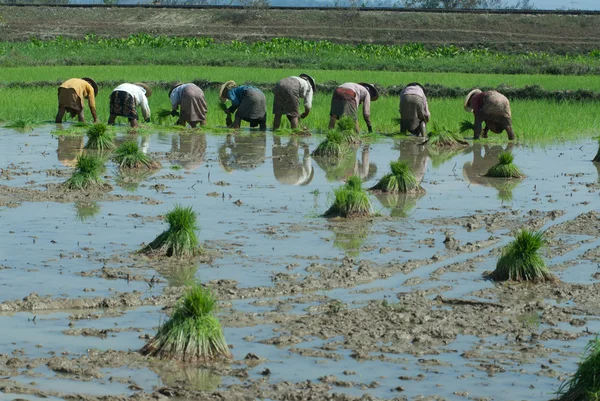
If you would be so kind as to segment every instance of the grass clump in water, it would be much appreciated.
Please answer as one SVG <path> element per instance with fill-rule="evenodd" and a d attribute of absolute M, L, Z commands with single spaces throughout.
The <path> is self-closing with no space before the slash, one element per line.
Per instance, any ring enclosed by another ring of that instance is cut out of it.
<path fill-rule="evenodd" d="M 215 315 L 216 300 L 208 289 L 203 288 L 199 283 L 194 283 L 186 288 L 184 295 L 178 302 L 170 319 L 160 326 L 155 337 L 146 344 L 140 351 L 143 355 L 147 355 L 164 359 L 172 359 L 185 362 L 202 362 L 231 357 L 220 323 Z"/>
<path fill-rule="evenodd" d="M 142 249 L 142 252 L 152 255 L 159 255 L 174 256 L 180 258 L 193 256 L 202 251 L 198 246 L 198 240 L 195 232 L 198 228 L 196 221 L 197 217 L 196 213 L 192 209 L 192 207 L 183 207 L 177 204 L 175 208 L 166 214 L 165 219 L 169 223 L 169 228 L 158 236 L 155 240 Z"/>
<path fill-rule="evenodd" d="M 582 359 L 576 372 L 573 376 L 563 382 L 557 392 L 559 396 L 558 401 L 596 401 L 600 400 L 600 339 L 597 335 L 595 339 L 590 341 L 586 347 L 583 354 Z"/>
<path fill-rule="evenodd" d="M 313 151 L 312 155 L 315 156 L 336 157 L 340 157 L 348 151 L 348 146 L 343 134 L 341 132 L 331 131 L 326 134 L 326 139 L 319 144 L 317 148 Z"/>
<path fill-rule="evenodd" d="M 557 279 L 548 269 L 543 259 L 538 252 L 545 244 L 544 234 L 540 231 L 534 232 L 527 230 L 522 230 L 516 235 L 515 240 L 505 246 L 497 263 L 496 268 L 490 277 L 497 281 L 556 281 Z"/>
<path fill-rule="evenodd" d="M 335 199 L 333 204 L 324 214 L 325 217 L 335 217 L 337 216 L 347 218 L 367 217 L 373 214 L 372 206 L 367 193 L 362 187 L 362 180 L 356 176 L 351 176 L 343 187 L 338 188 L 334 190 Z"/>
<path fill-rule="evenodd" d="M 518 178 L 520 179 L 526 177 L 523 173 L 514 163 L 514 155 L 509 152 L 501 152 L 498 158 L 498 163 L 490 168 L 485 175 L 486 177 L 507 178 Z"/>
<path fill-rule="evenodd" d="M 160 167 L 160 163 L 152 160 L 152 159 L 142 152 L 137 143 L 132 141 L 129 141 L 124 143 L 115 150 L 113 158 L 113 161 L 122 168 L 133 169 L 145 168 L 154 169 Z"/>
<path fill-rule="evenodd" d="M 369 190 L 379 190 L 383 192 L 393 193 L 397 192 L 406 193 L 416 193 L 425 192 L 419 184 L 414 174 L 411 170 L 407 162 L 403 161 L 392 161 L 390 164 L 391 172 L 387 174 L 374 186 Z"/>
<path fill-rule="evenodd" d="M 459 133 L 447 129 L 434 126 L 433 130 L 429 131 L 428 138 L 424 143 L 426 143 L 430 146 L 450 148 L 469 145 Z"/>
<path fill-rule="evenodd" d="M 68 188 L 77 190 L 89 188 L 91 186 L 103 184 L 103 180 L 101 175 L 105 169 L 104 164 L 104 160 L 98 157 L 82 154 L 77 159 L 75 170 L 71 177 L 64 183 Z"/>
<path fill-rule="evenodd" d="M 14 130 L 25 131 L 29 131 L 33 130 L 33 127 L 34 123 L 32 120 L 28 119 L 18 119 L 13 121 L 6 124 L 4 128 L 16 129 Z"/>
<path fill-rule="evenodd" d="M 87 131 L 88 141 L 85 146 L 86 149 L 107 150 L 114 149 L 115 145 L 113 141 L 113 136 L 108 130 L 107 124 L 99 123 L 91 126 Z"/>

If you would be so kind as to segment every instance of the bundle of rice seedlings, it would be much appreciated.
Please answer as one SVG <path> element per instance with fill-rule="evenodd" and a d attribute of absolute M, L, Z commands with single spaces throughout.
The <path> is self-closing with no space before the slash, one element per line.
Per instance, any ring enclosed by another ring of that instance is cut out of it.
<path fill-rule="evenodd" d="M 577 370 L 573 376 L 564 380 L 557 392 L 559 397 L 557 401 L 596 401 L 600 400 L 600 339 L 598 336 L 589 342 L 585 349 Z"/>
<path fill-rule="evenodd" d="M 195 232 L 198 228 L 196 221 L 197 216 L 191 207 L 183 207 L 177 204 L 175 208 L 166 214 L 165 219 L 169 225 L 168 229 L 162 233 L 153 241 L 140 251 L 152 255 L 159 255 L 174 256 L 180 258 L 193 256 L 199 252 L 198 244 L 198 240 Z"/>
<path fill-rule="evenodd" d="M 537 252 L 545 245 L 544 235 L 541 231 L 535 232 L 527 230 L 521 230 L 516 236 L 514 241 L 505 246 L 497 263 L 496 268 L 490 277 L 497 281 L 504 281 L 508 280 L 515 281 L 554 281 L 558 279 L 548 269 L 543 259 Z"/>
<path fill-rule="evenodd" d="M 87 131 L 88 142 L 85 146 L 86 149 L 109 150 L 113 149 L 115 145 L 113 141 L 113 136 L 108 130 L 107 124 L 99 123 L 91 126 Z"/>
<path fill-rule="evenodd" d="M 101 208 L 96 202 L 90 201 L 75 201 L 74 205 L 76 213 L 76 219 L 81 222 L 85 222 L 92 219 L 100 212 Z"/>
<path fill-rule="evenodd" d="M 103 159 L 99 157 L 82 154 L 77 159 L 75 170 L 71 177 L 64 184 L 70 189 L 85 189 L 91 186 L 102 184 L 103 180 L 101 176 L 105 169 Z"/>
<path fill-rule="evenodd" d="M 460 133 L 464 133 L 468 131 L 474 131 L 475 126 L 473 122 L 466 120 L 464 120 L 460 122 L 460 126 L 459 131 Z"/>
<path fill-rule="evenodd" d="M 226 103 L 222 102 L 218 102 L 218 108 L 222 110 L 224 112 L 226 112 L 228 108 Z"/>
<path fill-rule="evenodd" d="M 449 148 L 454 147 L 465 146 L 469 143 L 463 139 L 457 132 L 450 131 L 445 128 L 441 128 L 434 126 L 433 130 L 429 134 L 429 138 L 424 142 L 431 146 L 440 147 L 447 147 Z"/>
<path fill-rule="evenodd" d="M 151 169 L 160 168 L 160 163 L 152 160 L 152 159 L 142 152 L 137 143 L 133 141 L 127 141 L 117 148 L 114 153 L 113 161 L 122 168 L 133 169 L 146 168 Z"/>
<path fill-rule="evenodd" d="M 168 118 L 171 117 L 172 110 L 170 109 L 160 108 L 156 114 L 156 115 L 159 121 L 163 121 Z"/>
<path fill-rule="evenodd" d="M 369 190 L 378 190 L 384 192 L 390 192 L 415 193 L 424 192 L 424 190 L 417 181 L 407 162 L 403 161 L 392 161 L 390 163 L 391 173 L 386 174 L 383 178 L 381 178 L 377 184 Z"/>
<path fill-rule="evenodd" d="M 522 172 L 514 163 L 514 155 L 509 152 L 501 152 L 498 158 L 498 163 L 490 168 L 485 175 L 486 177 L 509 178 L 524 178 L 525 176 Z"/>
<path fill-rule="evenodd" d="M 204 288 L 197 282 L 187 287 L 183 296 L 176 305 L 172 315 L 165 323 L 160 326 L 155 337 L 146 344 L 139 352 L 145 355 L 166 359 L 173 359 L 185 362 L 202 362 L 231 357 L 220 323 L 214 313 L 216 301 L 209 290 Z"/>
<path fill-rule="evenodd" d="M 312 153 L 313 156 L 338 157 L 342 155 L 348 151 L 348 146 L 343 134 L 335 131 L 331 131 L 326 134 L 326 139 L 320 143 L 316 149 Z"/>
<path fill-rule="evenodd" d="M 337 129 L 341 132 L 350 131 L 355 131 L 356 126 L 356 122 L 352 117 L 348 116 L 342 116 L 342 117 L 338 119 L 336 125 Z"/>
<path fill-rule="evenodd" d="M 356 176 L 351 176 L 343 187 L 338 188 L 334 190 L 334 203 L 325 213 L 325 217 L 331 217 L 338 216 L 346 218 L 365 217 L 372 215 L 373 211 L 372 206 L 367 193 L 362 187 L 362 180 Z"/>

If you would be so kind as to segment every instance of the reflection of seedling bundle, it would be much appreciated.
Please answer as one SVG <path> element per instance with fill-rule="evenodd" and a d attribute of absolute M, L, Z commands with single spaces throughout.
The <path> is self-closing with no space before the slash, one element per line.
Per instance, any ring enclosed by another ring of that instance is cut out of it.
<path fill-rule="evenodd" d="M 391 209 L 390 217 L 405 218 L 409 216 L 411 211 L 416 207 L 418 199 L 424 195 L 424 193 L 413 194 L 399 193 L 380 193 L 375 195 L 384 208 Z"/>
<path fill-rule="evenodd" d="M 154 174 L 154 170 L 144 169 L 120 169 L 115 177 L 115 183 L 123 189 L 130 192 L 135 192 L 139 187 L 141 182 L 147 179 Z"/>
<path fill-rule="evenodd" d="M 97 202 L 83 201 L 76 201 L 74 205 L 76 212 L 76 217 L 78 221 L 83 222 L 94 218 L 95 215 L 99 213 L 101 209 Z"/>
<path fill-rule="evenodd" d="M 76 168 L 71 177 L 64 184 L 70 189 L 85 189 L 95 185 L 99 185 L 103 183 L 101 175 L 105 169 L 103 160 L 99 157 L 82 154 L 77 159 Z"/>
<path fill-rule="evenodd" d="M 155 337 L 146 344 L 140 351 L 143 355 L 147 355 L 164 359 L 173 359 L 188 362 L 199 362 L 231 357 L 220 323 L 214 313 L 216 301 L 209 290 L 204 288 L 199 283 L 194 283 L 187 288 L 184 295 L 177 304 L 170 319 L 160 326 Z"/>
<path fill-rule="evenodd" d="M 88 141 L 85 146 L 86 149 L 107 150 L 112 150 L 115 146 L 112 133 L 108 132 L 108 126 L 102 123 L 98 123 L 91 126 L 87 131 Z"/>
<path fill-rule="evenodd" d="M 165 219 L 169 223 L 169 228 L 158 236 L 155 240 L 142 249 L 142 252 L 152 255 L 162 255 L 180 257 L 190 257 L 202 251 L 198 246 L 198 240 L 195 232 L 197 229 L 196 214 L 191 207 L 183 207 L 176 204 L 175 208 L 166 214 Z"/>
<path fill-rule="evenodd" d="M 120 168 L 133 169 L 145 168 L 152 169 L 160 167 L 160 163 L 153 161 L 152 159 L 142 152 L 137 143 L 132 141 L 129 141 L 124 143 L 115 150 L 113 160 Z"/>
<path fill-rule="evenodd" d="M 597 337 L 589 342 L 584 351 L 585 358 L 583 357 L 575 374 L 571 377 L 562 383 L 557 393 L 559 394 L 558 401 L 595 401 L 600 400 L 600 338 Z"/>
<path fill-rule="evenodd" d="M 411 170 L 407 162 L 403 161 L 392 161 L 390 163 L 391 173 L 386 174 L 383 178 L 381 178 L 377 184 L 369 189 L 374 190 L 379 190 L 383 192 L 396 193 L 394 192 L 409 193 L 417 193 L 424 192 L 424 190 L 419 184 L 414 174 Z"/>
<path fill-rule="evenodd" d="M 524 178 L 525 176 L 522 172 L 514 163 L 514 155 L 509 152 L 502 152 L 498 158 L 498 163 L 490 168 L 484 176 L 490 177 L 505 178 Z"/>
<path fill-rule="evenodd" d="M 326 139 L 319 144 L 317 148 L 313 151 L 312 155 L 314 156 L 337 157 L 341 156 L 348 151 L 349 148 L 344 136 L 341 132 L 331 131 L 326 134 Z"/>
<path fill-rule="evenodd" d="M 450 131 L 445 128 L 434 126 L 433 130 L 429 133 L 429 137 L 427 141 L 425 141 L 429 146 L 438 147 L 444 147 L 449 148 L 462 146 L 469 145 L 457 132 Z"/>
<path fill-rule="evenodd" d="M 371 225 L 362 222 L 350 223 L 351 224 L 346 223 L 338 225 L 334 225 L 330 227 L 335 235 L 333 243 L 334 247 L 344 250 L 349 256 L 358 256 L 360 253 L 360 249 L 367 239 L 371 230 Z"/>
<path fill-rule="evenodd" d="M 463 149 L 459 148 L 447 148 L 433 147 L 429 147 L 427 154 L 434 168 L 437 168 L 446 162 L 463 152 Z"/>
<path fill-rule="evenodd" d="M 356 156 L 355 152 L 350 151 L 341 157 L 315 157 L 315 161 L 320 168 L 324 170 L 328 181 L 340 181 L 353 174 L 356 164 Z"/>
<path fill-rule="evenodd" d="M 344 186 L 334 190 L 335 199 L 333 205 L 329 208 L 325 214 L 325 217 L 330 217 L 339 216 L 347 218 L 362 217 L 366 217 L 372 215 L 372 206 L 367 193 L 362 187 L 362 182 L 360 178 L 356 176 L 351 176 Z"/>
<path fill-rule="evenodd" d="M 178 264 L 171 266 L 158 267 L 157 269 L 161 275 L 163 275 L 167 280 L 170 286 L 179 287 L 186 286 L 195 281 L 195 276 L 198 269 L 198 265 L 194 263 L 189 265 L 183 264 Z"/>
<path fill-rule="evenodd" d="M 187 388 L 200 391 L 215 391 L 221 383 L 221 376 L 213 372 L 212 370 L 195 366 L 175 364 L 177 365 L 161 366 L 151 366 L 150 369 L 157 373 L 165 386 L 181 386 L 182 382 Z"/>
<path fill-rule="evenodd" d="M 528 281 L 532 280 L 541 281 L 554 281 L 558 279 L 548 269 L 543 259 L 538 252 L 545 243 L 543 232 L 533 232 L 526 230 L 522 230 L 516 235 L 515 240 L 510 243 L 502 249 L 502 254 L 497 263 L 496 268 L 491 276 L 494 280 L 501 281 L 511 280 L 512 281 Z"/>

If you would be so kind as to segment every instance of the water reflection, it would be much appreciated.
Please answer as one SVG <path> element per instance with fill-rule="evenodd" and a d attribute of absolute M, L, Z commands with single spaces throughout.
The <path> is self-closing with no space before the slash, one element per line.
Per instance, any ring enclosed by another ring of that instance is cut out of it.
<path fill-rule="evenodd" d="M 76 215 L 76 219 L 81 222 L 85 222 L 94 219 L 101 209 L 97 202 L 91 201 L 76 201 L 74 204 Z"/>
<path fill-rule="evenodd" d="M 58 137 L 57 157 L 59 162 L 65 166 L 70 167 L 75 167 L 78 157 L 83 153 L 84 143 L 84 136 L 65 136 L 63 135 Z"/>
<path fill-rule="evenodd" d="M 357 161 L 357 154 L 358 148 L 355 148 L 343 156 L 338 158 L 326 157 L 313 157 L 316 163 L 325 172 L 327 180 L 331 182 L 340 181 L 344 181 L 352 175 L 357 175 L 365 181 L 370 180 L 377 172 L 377 165 L 374 163 L 370 163 L 370 149 L 368 145 L 361 147 L 361 158 Z"/>
<path fill-rule="evenodd" d="M 338 222 L 330 224 L 329 227 L 334 233 L 333 244 L 334 248 L 342 249 L 347 256 L 355 257 L 360 254 L 360 248 L 363 246 L 371 232 L 373 223 L 369 221 L 362 220 L 355 222 L 350 221 L 346 222 Z"/>
<path fill-rule="evenodd" d="M 488 187 L 492 187 L 498 190 L 498 198 L 504 201 L 508 201 L 512 200 L 512 192 L 523 180 L 496 178 L 492 178 L 483 176 L 491 167 L 497 163 L 499 154 L 505 151 L 512 151 L 514 144 L 508 143 L 504 148 L 500 145 L 492 145 L 475 143 L 467 150 L 473 153 L 473 161 L 465 163 L 463 167 L 463 177 L 471 184 L 480 185 Z"/>
<path fill-rule="evenodd" d="M 287 185 L 306 185 L 310 183 L 314 176 L 314 170 L 308 144 L 304 142 L 301 144 L 303 151 L 303 156 L 299 161 L 299 154 L 300 146 L 296 137 L 291 137 L 285 146 L 281 144 L 281 139 L 278 135 L 273 137 L 272 159 L 274 176 L 279 183 Z"/>
<path fill-rule="evenodd" d="M 192 365 L 166 364 L 161 366 L 151 366 L 150 369 L 157 373 L 164 385 L 167 386 L 177 387 L 183 385 L 192 389 L 200 391 L 213 391 L 217 389 L 221 383 L 221 377 L 209 369 L 199 367 Z"/>
<path fill-rule="evenodd" d="M 142 169 L 118 169 L 115 174 L 115 184 L 120 187 L 124 190 L 130 192 L 135 192 L 139 187 L 141 183 L 151 177 L 157 170 L 154 169 L 152 170 L 144 168 Z"/>
<path fill-rule="evenodd" d="M 181 287 L 191 283 L 196 280 L 196 274 L 199 266 L 196 264 L 187 265 L 183 264 L 178 264 L 176 265 L 171 265 L 157 268 L 157 271 L 167 280 L 169 285 L 176 287 Z"/>
<path fill-rule="evenodd" d="M 422 182 L 427 168 L 429 151 L 425 145 L 421 145 L 420 142 L 410 139 L 401 140 L 396 147 L 400 152 L 399 160 L 407 162 L 409 167 L 413 172 L 418 182 Z"/>
<path fill-rule="evenodd" d="M 194 170 L 203 164 L 207 147 L 206 134 L 201 134 L 192 133 L 186 134 L 173 135 L 171 138 L 171 150 L 167 155 L 169 161 L 180 165 L 187 170 Z"/>
<path fill-rule="evenodd" d="M 265 162 L 266 158 L 266 133 L 254 133 L 250 134 L 228 134 L 224 143 L 219 146 L 218 154 L 221 167 L 228 172 L 232 172 L 235 170 L 250 170 L 255 168 Z"/>
<path fill-rule="evenodd" d="M 416 206 L 419 199 L 425 195 L 424 193 L 415 194 L 397 193 L 380 193 L 375 195 L 378 200 L 385 209 L 390 209 L 390 216 L 394 217 L 403 218 L 408 217 Z"/>

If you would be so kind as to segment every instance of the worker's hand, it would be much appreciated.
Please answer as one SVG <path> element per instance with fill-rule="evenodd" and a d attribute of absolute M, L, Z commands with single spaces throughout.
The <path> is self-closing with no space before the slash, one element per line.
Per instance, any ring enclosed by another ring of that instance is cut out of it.
<path fill-rule="evenodd" d="M 173 117 L 177 117 L 179 116 L 179 112 L 176 110 L 172 110 L 171 112 L 171 116 Z"/>
<path fill-rule="evenodd" d="M 299 118 L 304 119 L 309 115 L 309 111 L 306 111 L 299 116 L 301 117 Z"/>

